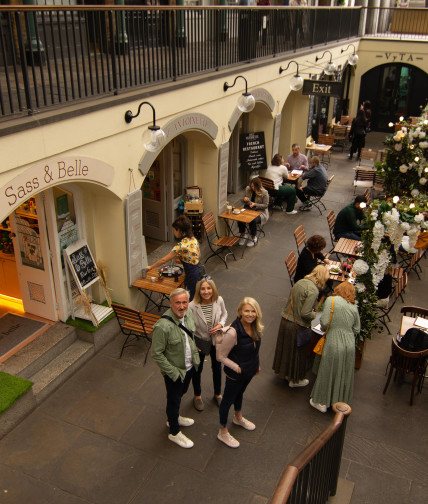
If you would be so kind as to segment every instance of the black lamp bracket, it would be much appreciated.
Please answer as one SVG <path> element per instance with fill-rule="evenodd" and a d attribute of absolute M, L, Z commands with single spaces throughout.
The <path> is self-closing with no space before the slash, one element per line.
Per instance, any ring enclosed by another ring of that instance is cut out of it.
<path fill-rule="evenodd" d="M 248 95 L 248 92 L 247 81 L 245 77 L 241 75 L 237 75 L 239 76 L 235 77 L 233 84 L 229 85 L 226 81 L 223 86 L 225 93 L 229 88 L 234 87 L 238 78 L 242 78 L 245 82 L 245 95 Z"/>
<path fill-rule="evenodd" d="M 328 53 L 330 54 L 330 58 L 329 63 L 333 62 L 332 61 L 332 55 L 331 51 L 327 50 L 323 52 L 322 56 L 318 57 L 317 55 L 316 58 L 316 63 L 319 60 L 323 59 L 323 58 L 327 52 Z"/>
<path fill-rule="evenodd" d="M 160 127 L 156 125 L 156 115 L 154 106 L 150 103 L 146 101 L 142 101 L 139 105 L 137 112 L 134 116 L 131 110 L 128 110 L 125 114 L 125 120 L 127 124 L 131 123 L 133 119 L 139 116 L 141 109 L 143 105 L 148 105 L 152 108 L 153 114 L 153 122 L 152 126 L 149 126 L 148 129 L 152 130 L 156 130 L 160 129 Z"/>
<path fill-rule="evenodd" d="M 291 60 L 285 68 L 280 67 L 279 70 L 279 74 L 280 74 L 284 71 L 286 71 L 289 67 L 291 63 L 295 63 L 297 66 L 297 71 L 295 75 L 295 76 L 299 76 L 299 65 L 297 61 L 293 60 Z"/>

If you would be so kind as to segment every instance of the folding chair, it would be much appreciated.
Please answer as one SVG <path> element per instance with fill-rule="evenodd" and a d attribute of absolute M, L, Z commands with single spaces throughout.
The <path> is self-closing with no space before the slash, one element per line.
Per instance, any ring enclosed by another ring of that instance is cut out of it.
<path fill-rule="evenodd" d="M 334 143 L 334 135 L 330 134 L 319 134 L 318 140 L 318 144 L 329 145 L 333 147 Z M 331 159 L 331 148 L 328 152 L 322 151 L 314 151 L 314 155 L 321 156 L 322 164 L 324 165 L 328 165 L 328 168 L 329 167 Z"/>
<path fill-rule="evenodd" d="M 339 146 L 342 148 L 342 152 L 343 152 L 347 138 L 347 126 L 345 125 L 336 125 L 333 127 L 334 145 L 335 146 Z"/>
<path fill-rule="evenodd" d="M 310 201 L 312 205 L 316 207 L 320 213 L 320 215 L 322 215 L 322 211 L 320 207 L 322 206 L 325 211 L 327 209 L 322 201 L 322 199 L 325 195 L 331 183 L 334 178 L 334 174 L 328 180 L 323 193 L 320 195 L 307 195 L 308 200 Z"/>
<path fill-rule="evenodd" d="M 269 209 L 271 212 L 275 199 L 274 194 L 275 188 L 274 183 L 271 179 L 264 177 L 260 176 L 257 178 L 259 178 L 262 184 L 263 188 L 267 190 L 269 195 Z"/>
<path fill-rule="evenodd" d="M 306 236 L 305 231 L 302 225 L 299 226 L 299 227 L 295 229 L 294 233 L 293 233 L 295 238 L 297 249 L 298 255 L 300 255 L 300 251 L 299 249 L 301 245 L 307 246 L 306 245 Z"/>
<path fill-rule="evenodd" d="M 369 204 L 370 206 L 371 200 L 371 192 L 369 188 L 367 188 L 364 193 L 364 196 L 366 200 L 368 206 Z"/>
<path fill-rule="evenodd" d="M 388 334 L 391 334 L 387 322 L 391 321 L 389 314 L 393 308 L 399 297 L 404 302 L 403 298 L 403 294 L 405 289 L 407 285 L 407 273 L 404 273 L 402 277 L 397 282 L 395 286 L 394 295 L 392 300 L 389 300 L 388 306 L 384 307 L 377 307 L 377 310 L 380 312 L 376 319 L 388 330 Z M 381 333 L 382 327 L 380 331 Z"/>
<path fill-rule="evenodd" d="M 290 279 L 291 286 L 293 287 L 294 283 L 294 276 L 296 271 L 297 265 L 297 258 L 294 252 L 292 251 L 291 251 L 286 258 L 285 261 L 286 266 Z"/>
<path fill-rule="evenodd" d="M 361 153 L 359 161 L 359 166 L 365 166 L 370 167 L 374 169 L 376 160 L 377 160 L 378 154 L 378 150 L 374 150 L 366 148 L 361 149 Z"/>
<path fill-rule="evenodd" d="M 327 219 L 329 230 L 332 246 L 332 248 L 329 253 L 330 254 L 332 253 L 337 242 L 336 238 L 334 236 L 333 231 L 336 219 L 335 213 L 332 209 L 327 215 Z M 338 260 L 340 260 L 340 256 L 336 253 Z"/>
<path fill-rule="evenodd" d="M 359 187 L 372 189 L 374 185 L 374 181 L 376 172 L 376 170 L 371 168 L 365 167 L 354 167 L 355 175 L 353 183 L 354 189 L 354 197 L 357 189 Z"/>
<path fill-rule="evenodd" d="M 378 193 L 377 198 L 383 198 L 386 196 L 384 188 L 384 181 L 382 177 L 377 173 L 375 173 L 374 182 L 372 189 L 373 192 L 377 192 Z"/>
<path fill-rule="evenodd" d="M 121 349 L 120 358 L 121 358 L 125 348 L 129 346 L 135 346 L 136 344 L 131 342 L 145 339 L 148 343 L 144 363 L 145 364 L 147 360 L 148 352 L 150 348 L 152 340 L 151 335 L 152 334 L 154 325 L 161 316 L 145 312 L 142 312 L 125 306 L 112 303 L 111 307 L 115 312 L 121 331 L 126 337 Z"/>
<path fill-rule="evenodd" d="M 227 255 L 232 255 L 236 262 L 236 257 L 230 247 L 234 246 L 239 241 L 239 237 L 229 236 L 224 236 L 220 237 L 217 230 L 215 221 L 212 211 L 202 217 L 202 220 L 206 234 L 209 247 L 212 252 L 205 261 L 205 263 L 211 258 L 215 256 L 222 260 L 227 268 L 228 268 L 226 261 Z M 220 255 L 224 252 L 226 252 L 225 256 Z"/>

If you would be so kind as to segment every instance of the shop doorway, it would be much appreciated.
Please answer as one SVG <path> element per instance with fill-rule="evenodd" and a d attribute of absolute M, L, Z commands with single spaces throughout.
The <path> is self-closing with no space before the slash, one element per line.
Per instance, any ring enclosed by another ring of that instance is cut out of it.
<path fill-rule="evenodd" d="M 166 146 L 155 160 L 145 178 L 142 186 L 143 198 L 143 232 L 145 237 L 165 242 L 174 240 L 171 227 L 172 223 L 178 215 L 178 208 L 180 200 L 184 195 L 186 183 L 185 157 L 186 153 L 184 138 L 179 136 L 175 138 Z"/>
<path fill-rule="evenodd" d="M 372 104 L 372 130 L 390 132 L 389 122 L 396 122 L 400 116 L 407 118 L 411 116 L 419 116 L 428 99 L 428 74 L 415 66 L 399 63 L 380 65 L 365 73 L 362 77 L 360 90 L 359 103 L 369 99 Z"/>

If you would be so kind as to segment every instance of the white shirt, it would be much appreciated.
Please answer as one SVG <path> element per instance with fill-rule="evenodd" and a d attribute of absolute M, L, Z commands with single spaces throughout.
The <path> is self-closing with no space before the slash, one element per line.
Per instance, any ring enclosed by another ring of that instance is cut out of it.
<path fill-rule="evenodd" d="M 273 182 L 276 190 L 284 181 L 288 179 L 289 173 L 287 167 L 283 165 L 278 166 L 270 165 L 267 169 L 265 173 L 265 177 L 271 179 Z"/>
<path fill-rule="evenodd" d="M 186 371 L 189 371 L 192 367 L 193 366 L 192 355 L 190 346 L 187 333 L 182 329 L 182 331 L 185 337 L 185 363 Z M 185 326 L 184 322 L 184 318 L 183 317 L 180 321 L 183 326 Z"/>

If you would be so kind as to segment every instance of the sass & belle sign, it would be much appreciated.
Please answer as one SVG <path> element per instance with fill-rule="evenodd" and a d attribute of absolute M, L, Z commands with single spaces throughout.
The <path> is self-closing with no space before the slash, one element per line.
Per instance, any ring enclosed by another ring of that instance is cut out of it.
<path fill-rule="evenodd" d="M 71 156 L 66 156 L 45 160 L 31 167 L 10 181 L 1 188 L 0 207 L 0 218 L 4 218 L 30 197 L 50 187 L 67 182 L 76 182 L 80 181 L 93 182 L 108 186 L 112 184 L 114 173 L 114 168 L 110 165 L 97 159 L 87 157 Z"/>

